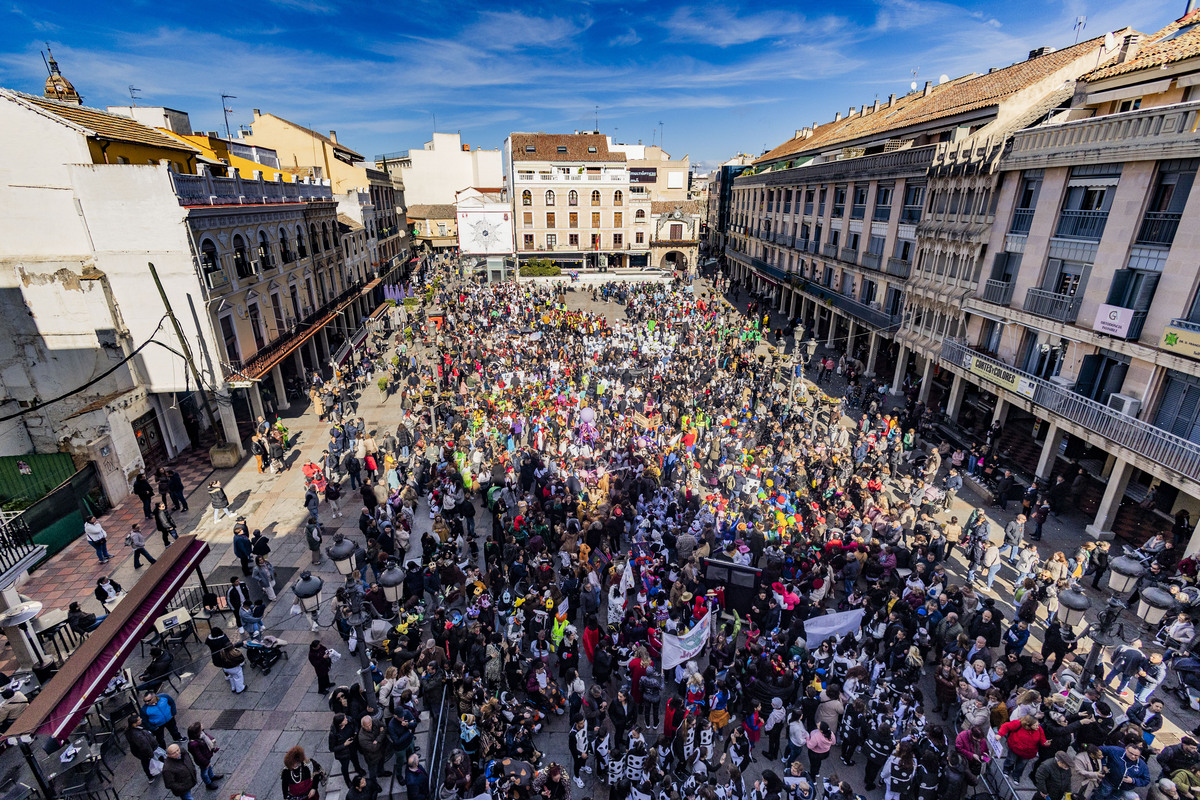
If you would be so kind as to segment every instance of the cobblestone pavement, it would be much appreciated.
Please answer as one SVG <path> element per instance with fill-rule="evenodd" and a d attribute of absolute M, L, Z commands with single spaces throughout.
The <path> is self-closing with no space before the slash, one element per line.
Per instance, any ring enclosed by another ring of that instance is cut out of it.
<path fill-rule="evenodd" d="M 292 594 L 289 586 L 280 586 L 279 599 L 269 607 L 265 621 L 267 631 L 288 640 L 289 657 L 264 676 L 246 666 L 247 692 L 233 696 L 221 672 L 212 666 L 203 645 L 191 647 L 194 661 L 178 695 L 181 727 L 199 719 L 223 745 L 216 766 L 226 776 L 217 795 L 244 791 L 258 798 L 278 797 L 281 760 L 287 749 L 299 743 L 332 773 L 326 796 L 343 788 L 326 743 L 330 717 L 325 698 L 315 692 L 315 679 L 305 655 L 312 636 L 304 619 L 289 615 Z M 310 555 L 303 536 L 303 478 L 298 465 L 320 453 L 329 428 L 301 403 L 282 413 L 296 446 L 288 462 L 292 468 L 278 476 L 258 474 L 252 459 L 234 469 L 214 472 L 226 486 L 235 514 L 245 515 L 251 528 L 261 528 L 272 538 L 272 560 L 279 569 L 309 569 Z M 190 511 L 176 515 L 181 532 L 197 532 L 213 549 L 203 565 L 206 574 L 237 563 L 232 552 L 232 527 L 228 519 L 214 525 L 203 484 L 188 485 Z M 86 594 L 85 606 L 99 610 L 88 591 L 100 569 L 88 566 L 75 551 L 86 546 L 79 541 L 34 575 L 27 587 L 45 587 L 47 578 L 71 566 L 86 571 L 87 579 L 62 590 L 61 604 Z M 1085 538 L 1082 527 L 1090 520 L 1071 512 L 1049 521 L 1039 546 L 1044 556 L 1060 549 L 1070 554 Z M 169 797 L 158 780 L 149 788 L 135 759 L 124 757 L 114 767 L 121 798 Z M 547 760 L 570 766 L 566 717 L 552 717 L 538 740 Z M 366 391 L 357 412 L 372 427 L 394 427 L 401 414 L 398 402 L 381 401 L 377 391 Z M 129 549 L 120 544 L 126 530 L 113 524 L 109 530 L 114 559 L 105 569 L 127 588 L 138 580 Z M 1200 722 L 1200 717 L 1163 692 L 1168 704 L 1168 722 L 1157 744 L 1168 744 Z M 620 306 L 596 300 L 582 286 L 566 293 L 567 305 L 619 317 Z M 1012 570 L 1006 565 L 992 593 L 1008 618 L 1012 618 Z M 349 497 L 343 504 L 345 517 L 322 519 L 331 529 L 356 530 L 358 510 Z M 984 503 L 984 497 L 968 485 L 949 512 L 965 520 L 973 504 Z M 346 657 L 334 664 L 334 681 L 348 684 L 356 681 L 356 659 Z M 845 768 L 831 758 L 825 773 L 838 772 L 862 792 L 861 767 Z M 326 583 L 326 597 L 342 582 L 330 560 L 314 570 Z M 412 540 L 414 547 L 431 522 L 422 499 Z M 346 647 L 333 629 L 323 627 L 315 636 L 345 654 Z M 997 537 L 1014 514 L 988 509 Z M 106 525 L 140 517 L 140 505 L 106 518 Z M 746 772 L 748 780 L 756 779 L 764 768 L 780 768 L 760 758 Z M 835 395 L 846 387 L 838 376 L 820 384 L 821 389 Z M 575 790 L 580 797 L 604 791 L 590 775 L 585 789 Z M 966 567 L 956 551 L 949 569 L 961 580 Z M 921 683 L 927 697 L 933 698 L 932 665 Z M 486 536 L 491 515 L 479 514 L 479 537 Z M 1087 591 L 1098 611 L 1104 600 L 1088 586 Z M 155 536 L 148 547 L 153 554 L 161 551 L 162 544 Z M 431 720 L 424 714 L 420 736 L 427 736 Z M 709 283 L 696 281 L 695 292 L 711 292 Z M 138 671 L 145 663 L 135 656 L 130 666 Z M 774 314 L 771 327 L 785 323 L 780 315 Z M 583 660 L 584 679 L 590 680 L 590 666 Z M 745 295 L 735 305 L 745 311 Z M 210 796 L 201 787 L 195 797 Z M 883 797 L 880 790 L 866 796 Z"/>

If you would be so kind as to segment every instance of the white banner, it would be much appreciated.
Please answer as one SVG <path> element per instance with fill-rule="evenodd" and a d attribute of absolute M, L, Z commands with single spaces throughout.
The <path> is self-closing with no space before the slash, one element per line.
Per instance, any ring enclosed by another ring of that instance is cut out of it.
<path fill-rule="evenodd" d="M 664 634 L 662 648 L 663 670 L 669 670 L 697 656 L 702 650 L 710 637 L 712 613 L 711 610 L 691 630 L 681 636 L 669 634 Z"/>
<path fill-rule="evenodd" d="M 840 636 L 853 632 L 860 627 L 864 614 L 863 609 L 858 609 L 812 618 L 805 621 L 806 641 L 806 647 L 811 650 L 819 647 L 820 643 L 830 636 Z"/>

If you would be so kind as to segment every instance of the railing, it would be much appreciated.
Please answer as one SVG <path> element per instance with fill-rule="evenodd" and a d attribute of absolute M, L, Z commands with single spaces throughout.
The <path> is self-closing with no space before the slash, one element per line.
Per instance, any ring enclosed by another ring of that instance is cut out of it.
<path fill-rule="evenodd" d="M 865 219 L 865 214 L 866 208 L 865 204 L 853 204 L 851 211 L 851 219 L 860 220 Z"/>
<path fill-rule="evenodd" d="M 269 181 L 262 178 L 262 172 L 257 172 L 257 179 L 244 179 L 237 173 L 228 178 L 208 174 L 194 175 L 170 172 L 171 181 L 180 204 L 184 206 L 209 205 L 236 205 L 304 202 L 314 200 L 332 200 L 332 192 L 328 179 L 318 183 L 307 180 L 299 182 L 284 182 L 281 175 L 279 180 Z"/>
<path fill-rule="evenodd" d="M 25 521 L 18 516 L 0 525 L 0 575 L 20 565 L 33 566 L 28 563 L 31 558 L 40 552 L 45 553 L 45 547 L 34 542 L 31 531 Z"/>
<path fill-rule="evenodd" d="M 806 251 L 815 254 L 819 251 L 819 242 L 815 239 L 808 241 Z"/>
<path fill-rule="evenodd" d="M 811 216 L 813 214 L 814 204 L 813 202 L 805 202 L 804 205 L 803 214 L 807 216 Z"/>
<path fill-rule="evenodd" d="M 891 206 L 876 206 L 873 212 L 872 219 L 875 221 L 885 222 L 890 220 L 891 210 Z"/>
<path fill-rule="evenodd" d="M 839 258 L 843 261 L 853 264 L 857 264 L 858 258 L 858 253 L 857 249 L 849 247 L 842 247 L 839 252 Z"/>
<path fill-rule="evenodd" d="M 900 322 L 900 316 L 889 314 L 882 310 L 860 302 L 854 298 L 838 293 L 830 287 L 826 287 L 808 279 L 799 278 L 800 289 L 814 296 L 879 329 L 891 328 Z"/>
<path fill-rule="evenodd" d="M 1176 233 L 1181 216 L 1179 212 L 1146 212 L 1137 239 L 1138 244 L 1155 244 L 1170 245 Z"/>
<path fill-rule="evenodd" d="M 837 204 L 835 203 L 832 208 L 832 218 L 840 218 L 844 217 L 845 209 L 845 204 Z"/>
<path fill-rule="evenodd" d="M 778 280 L 785 282 L 790 281 L 790 276 L 786 271 L 768 263 L 762 260 L 734 250 L 730 248 L 725 248 L 726 255 L 738 261 Z"/>
<path fill-rule="evenodd" d="M 1019 234 L 1028 234 L 1031 228 L 1031 225 L 1035 210 L 1031 208 L 1019 208 L 1014 211 L 1013 220 L 1008 233 Z"/>
<path fill-rule="evenodd" d="M 915 224 L 920 222 L 922 214 L 922 206 L 918 205 L 906 205 L 902 207 L 900 222 L 904 224 Z"/>
<path fill-rule="evenodd" d="M 404 150 L 378 155 L 375 156 L 374 161 L 378 162 L 394 160 L 401 160 L 409 158 L 410 154 L 410 150 Z"/>
<path fill-rule="evenodd" d="M 986 364 L 992 371 L 1021 378 L 1032 391 L 1027 397 L 1041 407 L 1110 441 L 1115 447 L 1127 449 L 1194 481 L 1200 473 L 1200 445 L 1165 431 L 1137 418 L 1122 414 L 1104 405 L 1048 381 L 1019 371 L 998 360 L 973 351 L 960 340 L 945 339 L 940 356 L 950 363 L 969 370 L 973 362 Z"/>
<path fill-rule="evenodd" d="M 1020 169 L 1041 166 L 1068 166 L 1081 163 L 1153 160 L 1190 157 L 1194 154 L 1195 136 L 1200 102 L 1189 102 L 1031 128 L 1014 135 L 1010 151 L 1004 158 L 1004 169 Z"/>
<path fill-rule="evenodd" d="M 1009 281 L 992 279 L 988 279 L 985 283 L 983 297 L 985 301 L 997 304 L 1003 306 L 1008 306 L 1011 302 L 1014 289 L 1014 281 Z"/>
<path fill-rule="evenodd" d="M 812 244 L 811 240 L 807 239 L 795 239 L 794 245 L 795 249 L 802 251 L 808 251 L 811 244 Z"/>
<path fill-rule="evenodd" d="M 1067 295 L 1036 288 L 1030 288 L 1027 293 L 1024 304 L 1024 310 L 1030 313 L 1056 320 L 1069 323 L 1075 321 L 1082 302 L 1082 297 L 1077 295 Z"/>
<path fill-rule="evenodd" d="M 880 269 L 882 259 L 882 255 L 868 252 L 862 254 L 860 258 L 861 266 L 876 270 Z"/>
<path fill-rule="evenodd" d="M 822 246 L 822 254 L 828 257 L 835 258 L 838 256 L 838 246 L 833 243 L 827 243 Z"/>
<path fill-rule="evenodd" d="M 1105 228 L 1108 212 L 1104 211 L 1069 209 L 1065 209 L 1061 212 L 1056 233 L 1057 237 L 1099 241 Z"/>
<path fill-rule="evenodd" d="M 906 279 L 909 277 L 911 270 L 911 261 L 896 257 L 892 257 L 887 260 L 886 269 L 887 274 Z"/>
<path fill-rule="evenodd" d="M 1171 326 L 1194 332 L 1200 333 L 1200 322 L 1197 322 L 1181 318 L 1172 319 L 1170 324 Z"/>

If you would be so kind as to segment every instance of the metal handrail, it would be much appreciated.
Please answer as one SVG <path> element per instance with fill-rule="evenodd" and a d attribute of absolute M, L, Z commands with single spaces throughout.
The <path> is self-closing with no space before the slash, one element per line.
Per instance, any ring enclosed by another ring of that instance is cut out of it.
<path fill-rule="evenodd" d="M 1018 370 L 999 360 L 971 350 L 964 341 L 947 339 L 943 342 L 941 357 L 950 363 L 969 370 L 973 362 L 982 362 L 997 370 L 1017 376 L 1030 391 L 1022 394 L 1037 405 L 1112 442 L 1114 446 L 1132 451 L 1177 473 L 1193 479 L 1200 474 L 1200 445 L 1137 418 L 1120 413 L 1091 399 L 1038 377 Z"/>
<path fill-rule="evenodd" d="M 1080 295 L 1068 295 L 1037 288 L 1030 288 L 1027 293 L 1024 304 L 1024 310 L 1034 314 L 1064 322 L 1075 322 L 1083 300 Z"/>
<path fill-rule="evenodd" d="M 1136 241 L 1140 244 L 1156 244 L 1169 245 L 1173 242 L 1182 214 L 1178 212 L 1146 212 Z"/>
<path fill-rule="evenodd" d="M 1056 233 L 1056 237 L 1099 241 L 1102 236 L 1108 216 L 1108 211 L 1097 210 L 1065 209 L 1060 212 Z"/>
<path fill-rule="evenodd" d="M 985 283 L 983 297 L 985 301 L 994 303 L 1004 306 L 1008 306 L 1011 301 L 1015 283 L 1010 281 L 991 279 L 987 279 Z"/>

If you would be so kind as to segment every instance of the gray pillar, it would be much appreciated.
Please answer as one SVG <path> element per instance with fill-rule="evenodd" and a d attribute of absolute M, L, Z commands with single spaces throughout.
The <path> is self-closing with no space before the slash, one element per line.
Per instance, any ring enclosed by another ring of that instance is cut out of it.
<path fill-rule="evenodd" d="M 993 414 L 992 423 L 999 422 L 1001 425 L 1005 425 L 1007 414 L 1011 404 L 1002 397 L 998 396 L 997 403 Z"/>
<path fill-rule="evenodd" d="M 895 395 L 900 393 L 906 371 L 907 363 L 910 351 L 907 345 L 902 345 L 897 362 L 894 374 L 893 384 L 891 390 L 891 394 Z"/>
<path fill-rule="evenodd" d="M 285 410 L 290 407 L 290 403 L 287 397 L 286 389 L 283 378 L 281 364 L 276 364 L 270 372 L 276 397 L 276 404 L 278 409 Z"/>
<path fill-rule="evenodd" d="M 961 374 L 955 374 L 946 406 L 946 414 L 949 419 L 956 421 L 960 412 L 962 403 L 967 385 L 966 379 Z"/>
<path fill-rule="evenodd" d="M 854 341 L 857 331 L 858 325 L 857 321 L 854 317 L 850 317 L 849 320 L 848 332 L 844 350 L 848 357 L 852 357 Z"/>
<path fill-rule="evenodd" d="M 826 347 L 831 347 L 834 345 L 835 337 L 835 333 L 837 325 L 837 315 L 831 307 L 829 310 L 829 325 L 826 340 Z"/>
<path fill-rule="evenodd" d="M 876 361 L 878 353 L 880 338 L 876 331 L 871 331 L 869 335 L 868 350 L 868 357 L 865 372 L 865 376 L 870 377 L 875 377 L 875 371 Z"/>
<path fill-rule="evenodd" d="M 1049 425 L 1046 438 L 1042 448 L 1037 469 L 1036 476 L 1044 481 L 1048 481 L 1052 473 L 1062 441 L 1067 432 L 1056 423 L 1052 421 Z"/>
<path fill-rule="evenodd" d="M 918 398 L 918 402 L 928 402 L 929 397 L 933 381 L 933 372 L 934 362 L 933 358 L 926 356 L 925 361 Z"/>
<path fill-rule="evenodd" d="M 316 336 L 320 341 L 319 351 L 323 354 L 324 359 L 327 361 L 331 360 L 332 352 L 331 354 L 326 328 L 322 326 L 317 332 Z"/>
<path fill-rule="evenodd" d="M 246 390 L 249 396 L 253 418 L 256 423 L 260 416 L 266 418 L 261 395 L 261 383 L 256 381 Z"/>
<path fill-rule="evenodd" d="M 321 360 L 316 348 L 315 337 L 309 337 L 305 344 L 310 357 L 310 363 L 314 372 L 321 373 Z"/>
<path fill-rule="evenodd" d="M 216 403 L 221 424 L 226 434 L 228 441 L 236 446 L 238 450 L 239 458 L 244 457 L 245 453 L 233 409 L 231 395 L 226 393 L 222 399 Z"/>
<path fill-rule="evenodd" d="M 1183 553 L 1183 557 L 1194 556 L 1200 549 L 1200 520 L 1198 520 L 1197 525 L 1192 534 L 1189 538 Z"/>
<path fill-rule="evenodd" d="M 305 369 L 302 352 L 303 346 L 300 346 L 293 350 L 293 356 L 296 373 L 302 380 L 305 375 Z"/>
<path fill-rule="evenodd" d="M 1111 539 L 1114 535 L 1111 529 L 1131 476 L 1133 468 L 1131 463 L 1118 456 L 1108 480 L 1097 514 L 1093 522 L 1085 528 L 1087 535 L 1098 538 Z"/>

